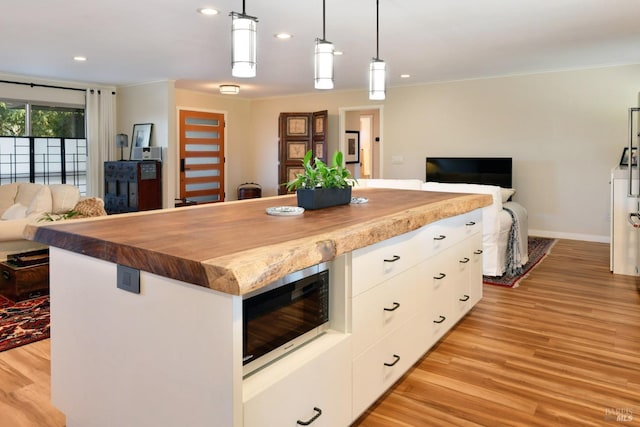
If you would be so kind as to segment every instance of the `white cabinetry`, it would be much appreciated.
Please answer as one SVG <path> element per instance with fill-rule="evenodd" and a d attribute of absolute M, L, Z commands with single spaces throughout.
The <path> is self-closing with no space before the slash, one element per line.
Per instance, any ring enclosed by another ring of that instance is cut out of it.
<path fill-rule="evenodd" d="M 354 420 L 399 378 L 482 297 L 482 228 L 480 211 L 473 212 L 433 223 L 413 232 L 387 240 L 352 253 L 352 292 L 351 296 L 353 357 L 353 414 Z"/>

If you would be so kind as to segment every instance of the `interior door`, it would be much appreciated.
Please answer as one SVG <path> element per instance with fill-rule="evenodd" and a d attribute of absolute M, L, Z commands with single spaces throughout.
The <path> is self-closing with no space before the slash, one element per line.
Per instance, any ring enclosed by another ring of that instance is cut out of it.
<path fill-rule="evenodd" d="M 180 148 L 180 198 L 185 202 L 210 203 L 224 201 L 224 114 L 198 111 L 180 110 L 179 120 Z"/>
<path fill-rule="evenodd" d="M 279 117 L 279 149 L 278 194 L 287 194 L 286 183 L 294 178 L 298 173 L 302 173 L 301 161 L 308 150 L 313 150 L 315 159 L 316 157 L 327 163 L 327 140 L 328 112 L 326 110 L 312 113 L 305 112 L 299 113 L 281 113 Z"/>

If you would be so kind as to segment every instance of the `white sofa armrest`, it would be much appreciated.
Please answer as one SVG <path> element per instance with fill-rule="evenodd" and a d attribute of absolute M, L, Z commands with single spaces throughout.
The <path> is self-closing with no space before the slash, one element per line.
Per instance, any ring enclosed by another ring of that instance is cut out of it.
<path fill-rule="evenodd" d="M 23 239 L 23 232 L 26 225 L 33 221 L 30 217 L 26 217 L 21 219 L 7 220 L 0 220 L 0 242 L 5 241 L 9 241 Z"/>

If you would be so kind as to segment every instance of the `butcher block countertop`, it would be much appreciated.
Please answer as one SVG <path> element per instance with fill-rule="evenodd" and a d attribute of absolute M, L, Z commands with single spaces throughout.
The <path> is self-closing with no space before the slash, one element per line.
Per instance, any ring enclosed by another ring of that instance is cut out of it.
<path fill-rule="evenodd" d="M 268 207 L 297 205 L 295 196 L 281 196 L 107 216 L 28 226 L 25 230 L 25 238 L 74 252 L 235 295 L 243 295 L 295 271 L 323 262 L 329 261 L 340 255 L 416 229 L 441 219 L 465 213 L 492 203 L 491 196 L 487 195 L 372 188 L 355 190 L 353 195 L 368 198 L 368 203 L 346 205 L 316 210 L 308 210 L 297 216 L 273 216 L 265 214 Z"/>

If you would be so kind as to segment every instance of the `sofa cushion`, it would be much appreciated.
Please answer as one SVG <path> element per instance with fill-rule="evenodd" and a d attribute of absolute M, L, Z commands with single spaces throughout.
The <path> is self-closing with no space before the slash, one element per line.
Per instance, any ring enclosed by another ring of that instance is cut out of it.
<path fill-rule="evenodd" d="M 61 214 L 66 213 L 73 209 L 80 198 L 80 189 L 74 186 L 66 184 L 53 184 L 49 186 L 51 192 L 52 204 L 51 212 L 55 214 Z"/>
<path fill-rule="evenodd" d="M 9 183 L 11 184 L 0 185 L 0 214 L 5 210 L 11 206 L 15 204 L 15 199 L 17 194 L 18 188 L 18 183 Z"/>
<path fill-rule="evenodd" d="M 51 212 L 52 205 L 51 196 L 51 192 L 48 186 L 41 185 L 39 190 L 35 192 L 34 196 L 31 200 L 28 205 L 27 214 L 29 216 L 34 214 L 38 214 L 47 212 Z M 19 199 L 22 186 L 20 186 L 18 193 L 17 202 Z"/>
<path fill-rule="evenodd" d="M 27 207 L 19 203 L 16 203 L 5 210 L 0 218 L 0 219 L 5 220 L 12 220 L 19 219 L 27 217 L 26 216 Z"/>

